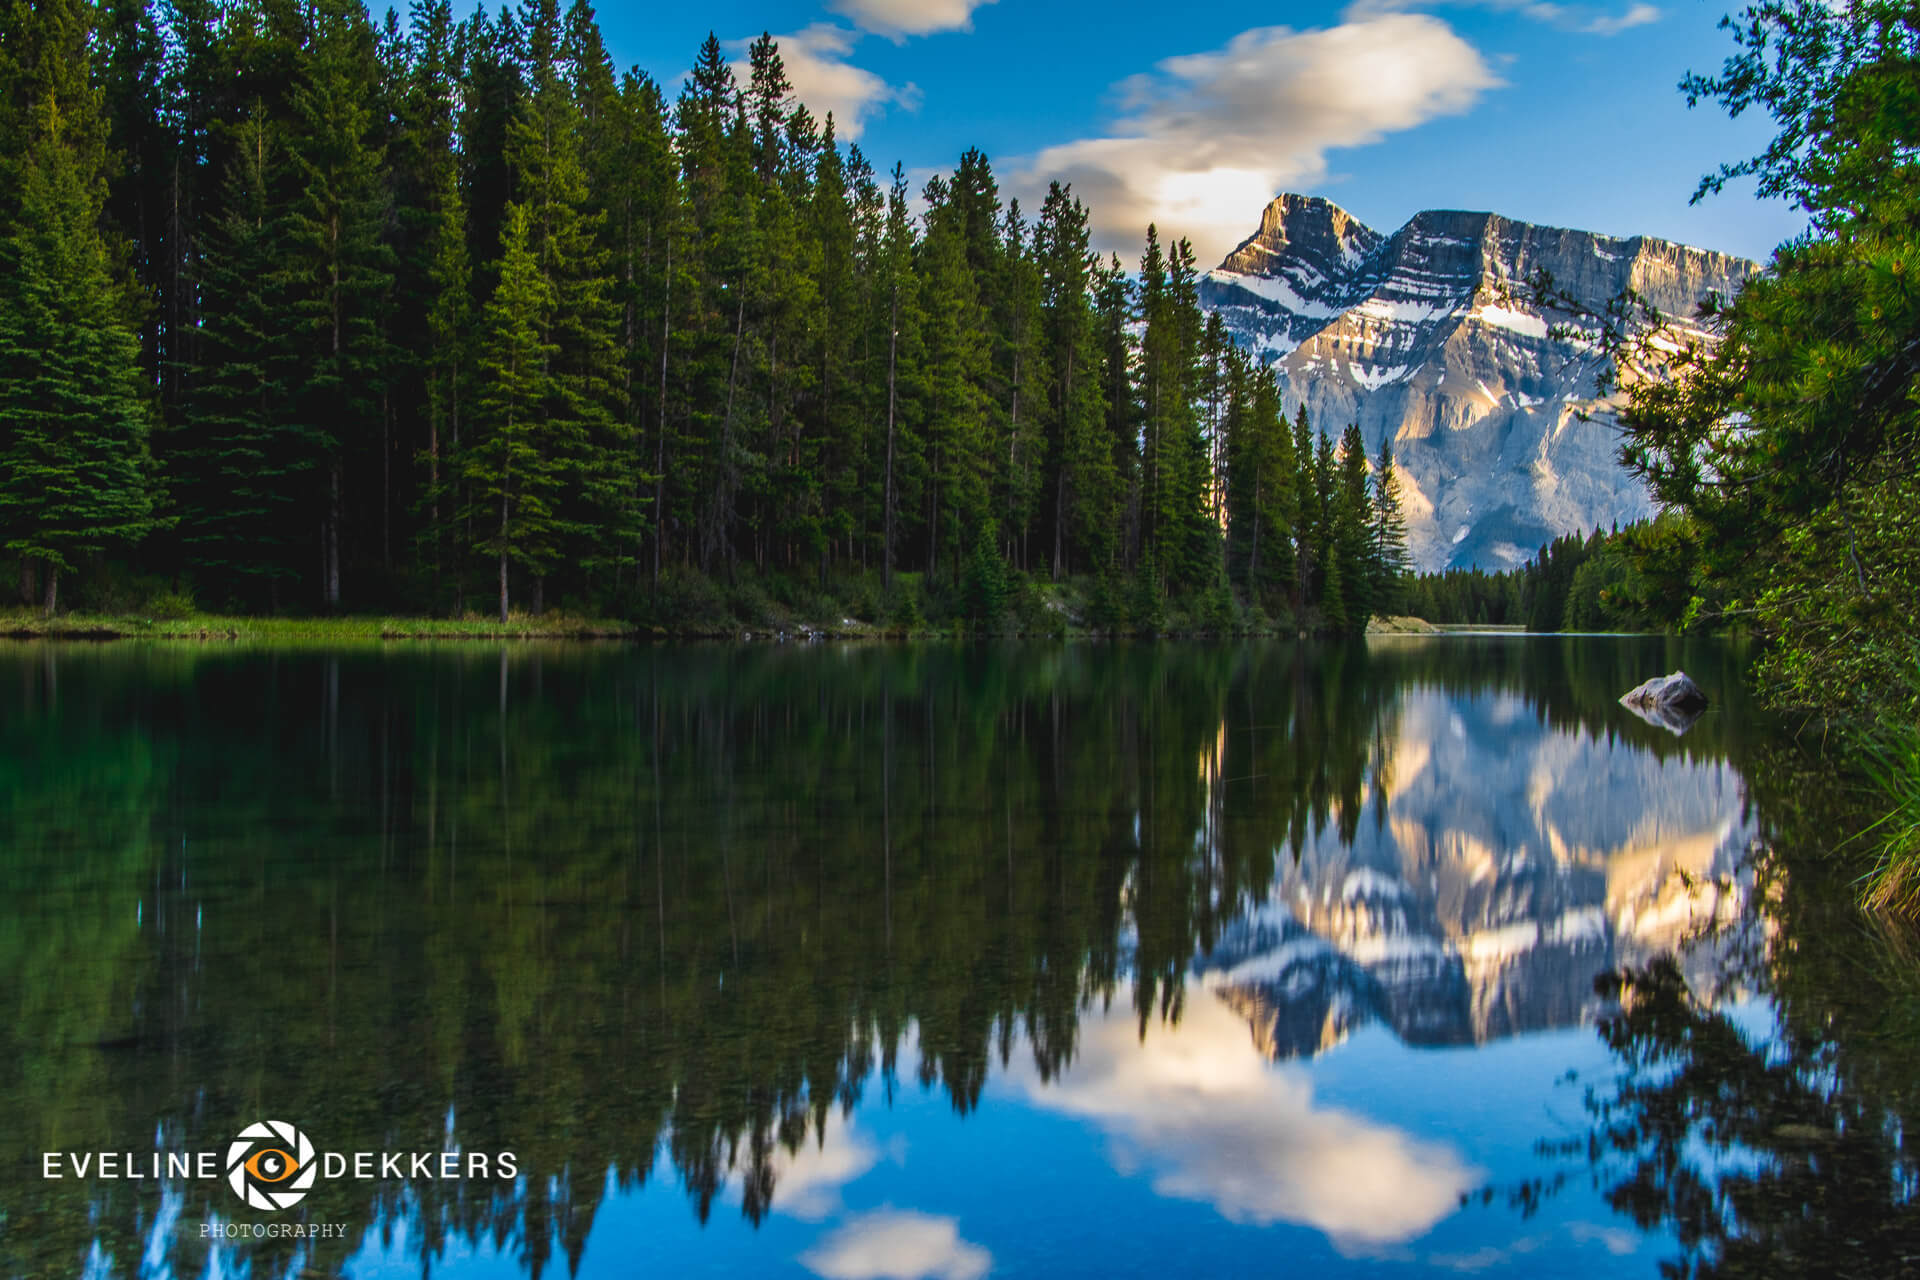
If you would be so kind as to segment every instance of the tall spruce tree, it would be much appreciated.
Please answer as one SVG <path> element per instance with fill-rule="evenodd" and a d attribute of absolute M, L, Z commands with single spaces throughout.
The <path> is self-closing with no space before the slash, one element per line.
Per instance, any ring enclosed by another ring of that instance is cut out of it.
<path fill-rule="evenodd" d="M 582 148 L 588 120 L 575 93 L 575 80 L 584 74 L 598 80 L 604 71 L 597 54 L 585 69 L 569 67 L 557 0 L 532 0 L 525 17 L 529 93 L 524 107 L 508 131 L 507 152 L 516 204 L 526 217 L 528 243 L 553 303 L 543 314 L 541 344 L 547 355 L 537 447 L 547 451 L 544 464 L 567 478 L 555 514 L 572 535 L 572 558 L 588 572 L 633 563 L 639 535 L 641 484 L 631 420 L 616 412 L 616 387 L 623 379 L 618 367 L 617 312 L 598 231 L 604 215 L 592 209 Z M 533 576 L 533 611 L 545 609 L 546 576 L 543 569 Z M 595 96 L 601 133 L 611 128 L 614 105 Z"/>
<path fill-rule="evenodd" d="M 1297 574 L 1293 535 L 1298 519 L 1299 470 L 1273 370 L 1256 366 L 1238 349 L 1227 356 L 1227 406 L 1224 415 L 1230 575 L 1251 602 L 1270 608 L 1291 602 Z"/>
<path fill-rule="evenodd" d="M 297 339 L 302 358 L 290 381 L 291 400 L 319 454 L 321 599 L 327 609 L 341 608 L 343 565 L 356 549 L 348 541 L 358 534 L 370 542 L 384 529 L 391 492 L 383 485 L 390 442 L 383 410 L 391 359 L 382 317 L 392 284 L 394 258 L 383 236 L 386 202 L 383 172 L 385 120 L 374 117 L 380 82 L 374 32 L 358 0 L 317 0 L 293 98 L 289 145 L 293 166 L 293 194 L 280 230 L 286 253 L 281 265 L 289 313 L 282 322 Z"/>
<path fill-rule="evenodd" d="M 894 571 L 904 534 L 901 514 L 914 508 L 915 480 L 921 455 L 918 412 L 922 345 L 923 311 L 919 283 L 913 269 L 914 233 L 910 217 L 904 169 L 896 164 L 888 190 L 885 220 L 876 244 L 874 308 L 883 336 L 869 362 L 885 392 L 876 398 L 875 414 L 880 423 L 880 552 L 885 590 L 892 592 Z"/>
<path fill-rule="evenodd" d="M 1343 611 L 1334 624 L 1355 631 L 1363 629 L 1376 608 L 1375 589 L 1379 579 L 1375 557 L 1372 491 L 1369 482 L 1369 468 L 1359 426 L 1350 424 L 1343 432 L 1339 447 L 1337 472 L 1331 498 L 1333 554 L 1344 589 Z"/>
<path fill-rule="evenodd" d="M 11 226 L 0 243 L 0 546 L 44 575 L 44 610 L 51 617 L 58 605 L 59 575 L 75 569 L 84 556 L 115 544 L 132 544 L 155 526 L 152 476 L 147 446 L 148 414 L 139 371 L 139 342 L 125 315 L 125 294 L 114 278 L 98 219 L 104 191 L 90 129 L 67 129 L 66 111 L 82 117 L 95 103 L 83 87 L 64 106 L 56 94 L 44 97 L 26 119 L 26 151 L 15 171 L 18 195 Z M 66 44 L 66 56 L 85 56 Z"/>
<path fill-rule="evenodd" d="M 1093 308 L 1094 270 L 1087 211 L 1065 186 L 1054 182 L 1043 205 L 1033 244 L 1041 281 L 1041 325 L 1047 381 L 1045 426 L 1051 482 L 1052 568 L 1056 580 L 1076 566 L 1096 573 L 1111 570 L 1118 550 L 1114 527 L 1118 509 L 1112 452 L 1105 428 L 1101 334 Z"/>
<path fill-rule="evenodd" d="M 956 200 L 950 183 L 937 177 L 928 183 L 924 196 L 930 207 L 921 263 L 926 390 L 926 565 L 930 574 L 938 569 L 942 556 L 947 554 L 956 585 L 963 559 L 989 510 L 990 402 L 986 387 L 991 363 L 985 313 L 967 254 L 966 208 Z"/>
<path fill-rule="evenodd" d="M 174 438 L 171 471 L 181 553 L 206 603 L 279 609 L 296 583 L 310 581 L 320 507 L 311 479 L 322 455 L 310 418 L 297 411 L 290 386 L 299 354 L 283 325 L 289 281 L 280 269 L 285 244 L 272 186 L 287 164 L 275 131 L 266 119 L 263 103 L 233 131 L 238 142 L 220 196 L 221 216 L 202 237 L 205 257 L 201 267 L 205 321 L 197 340 L 207 366 L 190 386 Z"/>
<path fill-rule="evenodd" d="M 1400 485 L 1390 437 L 1383 437 L 1373 476 L 1372 554 L 1376 577 L 1375 589 L 1375 612 L 1385 615 L 1395 613 L 1404 605 L 1406 581 L 1411 569 L 1406 524 L 1401 502 Z"/>
<path fill-rule="evenodd" d="M 551 371 L 554 349 L 547 339 L 558 300 L 531 244 L 531 217 L 525 206 L 508 205 L 498 284 L 484 312 L 477 378 L 479 386 L 475 430 L 461 456 L 468 508 L 465 524 L 474 531 L 474 548 L 492 555 L 497 574 L 499 619 L 504 623 L 509 617 L 511 568 L 516 565 L 538 580 L 555 566 L 569 530 L 561 514 L 570 474 L 561 454 L 545 436 L 553 427 L 547 411 L 554 396 Z"/>
<path fill-rule="evenodd" d="M 1341 483 L 1339 460 L 1332 437 L 1323 431 L 1318 433 L 1311 456 L 1310 477 L 1311 490 L 1310 513 L 1306 535 L 1317 572 L 1310 599 L 1318 605 L 1325 625 L 1335 631 L 1346 630 L 1349 623 L 1349 585 L 1347 578 L 1348 565 L 1341 553 L 1340 502 Z"/>

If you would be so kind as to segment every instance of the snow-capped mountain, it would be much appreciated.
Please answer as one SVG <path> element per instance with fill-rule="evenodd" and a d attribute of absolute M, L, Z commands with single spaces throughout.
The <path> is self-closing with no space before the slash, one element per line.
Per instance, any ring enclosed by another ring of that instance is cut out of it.
<path fill-rule="evenodd" d="M 1283 195 L 1266 206 L 1259 229 L 1201 281 L 1201 302 L 1220 314 L 1235 341 L 1279 369 L 1290 413 L 1304 402 L 1316 427 L 1335 435 L 1352 421 L 1360 425 L 1371 455 L 1390 434 L 1399 464 L 1412 553 L 1419 569 L 1516 566 L 1553 537 L 1644 517 L 1652 512 L 1647 492 L 1619 466 L 1611 401 L 1599 398 L 1595 379 L 1607 365 L 1592 318 L 1630 286 L 1685 330 L 1709 292 L 1731 297 L 1759 265 L 1747 260 L 1645 237 L 1619 238 L 1517 222 L 1489 213 L 1423 211 L 1392 235 L 1382 235 L 1322 198 Z M 1559 306 L 1538 299 L 1531 281 L 1542 268 L 1552 277 Z"/>

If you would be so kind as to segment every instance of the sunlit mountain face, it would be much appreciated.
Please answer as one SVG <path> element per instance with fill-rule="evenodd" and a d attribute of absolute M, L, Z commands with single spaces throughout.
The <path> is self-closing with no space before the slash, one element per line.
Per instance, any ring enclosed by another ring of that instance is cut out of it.
<path fill-rule="evenodd" d="M 0 928 L 0 1275 L 105 1277 L 736 1274 L 850 1277 L 1258 1272 L 1283 1255 L 1310 1273 L 1656 1274 L 1663 1263 L 1761 1257 L 1783 1231 L 1800 1251 L 1851 1239 L 1868 1264 L 1904 1222 L 1824 1218 L 1806 1207 L 1829 1167 L 1898 1209 L 1920 1184 L 1900 1143 L 1900 1035 L 1849 1010 L 1899 1004 L 1822 949 L 1861 931 L 1782 850 L 1820 828 L 1793 744 L 1748 710 L 1735 649 L 1658 639 L 1382 638 L 1370 645 L 272 649 L 22 647 L 0 655 L 0 888 L 14 907 Z M 222 1153 L 252 1123 L 290 1121 L 323 1152 L 514 1153 L 512 1176 L 448 1181 L 401 1169 L 321 1178 L 289 1209 L 250 1208 L 223 1177 L 44 1175 L 47 1152 Z M 1616 705 L 1625 688 L 1680 666 L 1709 689 L 1713 708 L 1678 738 Z M 1704 1235 L 1670 1168 L 1702 1195 L 1767 1194 Z M 233 1235 L 254 1222 L 329 1227 L 320 1238 Z"/>
<path fill-rule="evenodd" d="M 1617 460 L 1620 389 L 1667 373 L 1641 358 L 1616 367 L 1606 344 L 1607 315 L 1629 291 L 1659 313 L 1667 330 L 1653 340 L 1660 352 L 1716 340 L 1698 307 L 1711 296 L 1734 297 L 1759 263 L 1643 236 L 1624 238 L 1532 224 L 1485 212 L 1423 211 L 1390 235 L 1367 227 L 1324 198 L 1285 194 L 1262 209 L 1256 230 L 1201 280 L 1200 297 L 1240 347 L 1278 376 L 1288 413 L 1302 408 L 1330 436 L 1351 422 L 1359 427 L 1371 457 L 1387 442 L 1395 453 L 1413 560 L 1421 570 L 1517 568 L 1552 539 L 1651 517 L 1652 496 Z"/>

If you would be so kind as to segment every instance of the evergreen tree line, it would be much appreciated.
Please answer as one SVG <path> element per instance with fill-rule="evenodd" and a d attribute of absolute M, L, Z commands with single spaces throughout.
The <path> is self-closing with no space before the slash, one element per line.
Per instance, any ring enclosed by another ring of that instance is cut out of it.
<path fill-rule="evenodd" d="M 1408 611 L 1431 622 L 1523 627 L 1532 632 L 1658 631 L 1671 628 L 1671 601 L 1690 568 L 1672 564 L 1675 548 L 1683 545 L 1680 519 L 1671 515 L 1618 528 L 1564 535 L 1541 547 L 1535 557 L 1514 570 L 1453 569 L 1414 577 L 1405 588 Z"/>
<path fill-rule="evenodd" d="M 537 0 L 456 21 L 449 0 L 423 0 L 376 23 L 358 0 L 53 0 L 1 13 L 0 544 L 17 565 L 22 596 L 57 609 L 60 579 L 127 564 L 219 608 L 539 612 L 552 603 L 643 617 L 687 582 L 873 580 L 889 607 L 919 591 L 979 617 L 1002 610 L 1016 585 L 1081 577 L 1138 619 L 1172 599 L 1344 628 L 1391 604 L 1406 558 L 1389 453 L 1370 467 L 1355 431 L 1340 444 L 1282 415 L 1278 391 L 1200 310 L 1192 245 L 1149 232 L 1136 272 L 1090 251 L 1087 208 L 1056 183 L 1035 216 L 1001 195 L 987 158 L 973 149 L 916 194 L 795 100 L 775 41 L 762 35 L 738 74 L 710 35 L 676 97 L 640 71 L 616 73 L 587 0 Z"/>

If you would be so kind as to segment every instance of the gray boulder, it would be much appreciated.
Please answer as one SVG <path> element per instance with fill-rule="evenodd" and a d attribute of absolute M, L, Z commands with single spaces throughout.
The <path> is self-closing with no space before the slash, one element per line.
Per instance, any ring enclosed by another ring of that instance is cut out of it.
<path fill-rule="evenodd" d="M 1700 717 L 1709 705 L 1706 695 L 1693 680 L 1681 670 L 1667 675 L 1650 679 L 1623 696 L 1619 701 L 1648 723 L 1664 728 L 1678 736 L 1684 734 Z"/>

